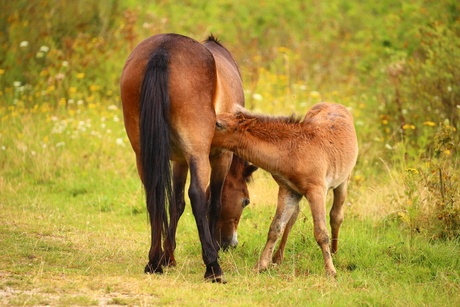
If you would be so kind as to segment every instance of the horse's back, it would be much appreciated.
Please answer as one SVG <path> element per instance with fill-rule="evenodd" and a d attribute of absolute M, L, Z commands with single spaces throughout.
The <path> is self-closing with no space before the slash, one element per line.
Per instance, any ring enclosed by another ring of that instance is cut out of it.
<path fill-rule="evenodd" d="M 199 42 L 191 38 L 177 34 L 160 34 L 149 37 L 137 45 L 128 58 L 124 67 L 121 78 L 121 92 L 123 105 L 132 103 L 137 105 L 139 102 L 140 89 L 144 76 L 145 70 L 147 63 L 154 53 L 162 49 L 167 53 L 169 64 L 169 85 L 172 97 L 176 93 L 198 94 L 204 89 L 208 93 L 214 82 L 216 69 L 214 59 L 211 53 Z M 187 92 L 192 89 L 194 92 Z"/>
<path fill-rule="evenodd" d="M 199 42 L 191 38 L 176 34 L 160 34 L 149 37 L 137 45 L 126 61 L 122 74 L 120 83 L 123 108 L 126 129 L 134 150 L 138 151 L 139 104 L 141 92 L 141 87 L 144 77 L 147 64 L 154 54 L 160 51 L 167 55 L 168 65 L 168 87 L 170 102 L 170 119 L 173 144 L 173 152 L 181 156 L 184 149 L 191 144 L 203 145 L 202 151 L 209 151 L 210 144 L 206 144 L 198 139 L 211 139 L 213 134 L 215 113 L 213 103 L 216 93 L 217 81 L 215 60 L 211 52 Z M 202 135 L 198 136 L 195 131 L 199 131 Z"/>
<path fill-rule="evenodd" d="M 218 114 L 220 113 L 233 111 L 233 107 L 234 103 L 244 106 L 244 97 L 243 86 L 240 72 L 235 60 L 230 53 L 217 39 L 211 36 L 204 42 L 204 46 L 212 53 L 216 63 L 217 75 L 217 87 L 216 96 L 214 100 L 214 108 Z"/>

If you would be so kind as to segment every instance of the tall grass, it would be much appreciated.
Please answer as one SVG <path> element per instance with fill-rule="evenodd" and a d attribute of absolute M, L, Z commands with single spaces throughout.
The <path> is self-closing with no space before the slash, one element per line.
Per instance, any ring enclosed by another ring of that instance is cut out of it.
<path fill-rule="evenodd" d="M 460 5 L 454 1 L 413 1 L 409 3 L 387 0 L 380 3 L 361 3 L 339 0 L 325 2 L 279 1 L 246 3 L 238 1 L 164 1 L 146 4 L 138 1 L 21 1 L 1 1 L 0 33 L 0 305 L 201 305 L 205 304 L 256 305 L 302 304 L 321 305 L 459 305 L 456 293 L 460 290 L 459 235 L 459 89 L 458 78 Z M 284 263 L 263 274 L 255 274 L 252 269 L 263 247 L 271 218 L 274 214 L 277 188 L 269 173 L 258 171 L 250 187 L 251 205 L 244 211 L 239 231 L 239 248 L 221 254 L 221 263 L 230 285 L 224 287 L 203 283 L 199 241 L 193 216 L 189 207 L 181 220 L 178 234 L 177 267 L 166 270 L 164 277 L 142 275 L 148 248 L 148 225 L 143 193 L 135 167 L 134 158 L 123 127 L 118 82 L 124 61 L 134 46 L 145 37 L 162 32 L 178 32 L 201 40 L 213 32 L 231 50 L 241 67 L 248 108 L 271 114 L 304 113 L 314 103 L 325 100 L 342 103 L 353 111 L 360 146 L 360 157 L 351 179 L 339 252 L 334 260 L 339 274 L 337 282 L 323 277 L 321 253 L 314 240 L 308 202 L 301 202 L 302 211 L 290 237 Z"/>

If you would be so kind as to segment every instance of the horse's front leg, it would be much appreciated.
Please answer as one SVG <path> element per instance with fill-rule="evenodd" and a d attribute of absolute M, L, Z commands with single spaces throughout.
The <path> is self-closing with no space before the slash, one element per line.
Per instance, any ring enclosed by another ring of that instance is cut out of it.
<path fill-rule="evenodd" d="M 317 243 L 320 247 L 322 251 L 326 273 L 329 277 L 330 276 L 336 277 L 336 271 L 332 261 L 332 258 L 330 248 L 330 241 L 326 225 L 326 212 L 325 203 L 327 191 L 326 187 L 318 186 L 314 186 L 309 188 L 307 194 L 305 195 L 310 205 L 311 210 L 313 218 L 314 228 L 314 235 Z"/>
<path fill-rule="evenodd" d="M 176 261 L 174 256 L 174 252 L 176 247 L 176 233 L 179 220 L 184 211 L 185 207 L 185 202 L 184 193 L 188 168 L 188 164 L 181 164 L 177 162 L 173 162 L 173 198 L 169 208 L 170 220 L 168 231 L 166 238 L 164 242 L 164 250 L 163 265 L 168 266 L 176 266 Z"/>
<path fill-rule="evenodd" d="M 268 234 L 266 245 L 255 267 L 255 270 L 260 272 L 267 269 L 271 261 L 273 253 L 276 243 L 280 236 L 280 235 L 284 233 L 286 226 L 293 216 L 298 210 L 299 202 L 302 196 L 283 185 L 279 185 L 278 202 L 275 216 L 272 221 Z"/>
<path fill-rule="evenodd" d="M 210 157 L 211 165 L 210 194 L 209 208 L 208 213 L 209 227 L 214 244 L 216 250 L 219 251 L 220 247 L 220 236 L 217 232 L 217 223 L 221 212 L 222 204 L 222 191 L 226 176 L 229 170 L 231 163 L 233 154 L 231 152 L 227 152 L 217 151 L 219 152 L 212 153 Z"/>

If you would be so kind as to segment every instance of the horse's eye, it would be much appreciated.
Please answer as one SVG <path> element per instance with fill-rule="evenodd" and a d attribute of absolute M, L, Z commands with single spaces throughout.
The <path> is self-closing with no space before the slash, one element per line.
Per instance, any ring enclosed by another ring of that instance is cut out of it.
<path fill-rule="evenodd" d="M 248 198 L 243 198 L 243 199 L 242 203 L 243 207 L 244 208 L 250 204 L 250 199 Z"/>

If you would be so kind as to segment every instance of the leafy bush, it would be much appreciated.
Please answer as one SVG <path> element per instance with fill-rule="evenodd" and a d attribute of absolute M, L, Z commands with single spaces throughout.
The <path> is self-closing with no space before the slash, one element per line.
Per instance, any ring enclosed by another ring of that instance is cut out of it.
<path fill-rule="evenodd" d="M 381 124 L 389 142 L 403 142 L 406 147 L 407 158 L 417 159 L 421 153 L 424 157 L 429 158 L 436 154 L 434 138 L 436 131 L 435 126 L 448 126 L 455 130 L 459 129 L 460 99 L 460 42 L 457 33 L 443 25 L 436 24 L 431 27 L 423 27 L 419 33 L 424 39 L 417 53 L 411 57 L 403 57 L 387 67 L 389 85 L 394 92 L 384 100 L 381 117 Z M 453 133 L 453 142 L 459 142 L 458 134 Z M 453 155 L 459 154 L 453 151 Z"/>

